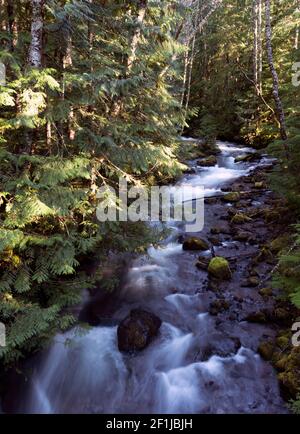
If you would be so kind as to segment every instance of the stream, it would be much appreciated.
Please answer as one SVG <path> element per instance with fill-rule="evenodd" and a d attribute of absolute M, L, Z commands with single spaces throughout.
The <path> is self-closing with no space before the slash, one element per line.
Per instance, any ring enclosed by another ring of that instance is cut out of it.
<path fill-rule="evenodd" d="M 207 273 L 194 267 L 200 253 L 183 251 L 180 239 L 184 235 L 184 224 L 177 223 L 170 226 L 172 230 L 168 238 L 157 247 L 150 246 L 147 254 L 134 259 L 130 265 L 120 293 L 122 303 L 117 304 L 109 323 L 92 328 L 81 335 L 75 329 L 56 337 L 51 347 L 37 358 L 26 383 L 10 411 L 20 413 L 132 413 L 136 414 L 171 413 L 287 413 L 285 404 L 280 395 L 275 370 L 256 353 L 261 338 L 274 337 L 276 331 L 271 325 L 254 324 L 245 320 L 246 314 L 266 304 L 255 288 L 240 287 L 250 262 L 246 255 L 257 252 L 259 243 L 236 242 L 229 230 L 219 235 L 220 243 L 214 247 L 217 255 L 237 258 L 232 262 L 234 273 L 232 281 L 222 283 L 219 292 L 210 287 Z M 268 158 L 264 157 L 257 163 L 235 163 L 235 156 L 254 151 L 226 142 L 217 142 L 221 152 L 216 166 L 204 168 L 191 161 L 190 165 L 196 173 L 186 175 L 179 181 L 179 185 L 204 186 L 205 197 L 222 195 L 222 189 L 249 175 L 260 166 L 268 164 Z M 161 318 L 162 324 L 159 334 L 145 350 L 133 355 L 119 353 L 117 346 L 117 324 L 135 307 L 151 311 Z M 231 205 L 216 199 L 205 205 L 205 228 L 198 236 L 210 239 L 211 228 L 220 224 L 229 225 L 223 216 Z M 210 314 L 210 304 L 223 296 L 231 306 L 217 315 Z M 259 208 L 268 199 L 271 192 L 260 192 L 247 206 Z M 266 236 L 263 223 L 258 221 L 253 229 L 261 240 Z M 259 271 L 263 275 L 269 271 L 263 263 Z M 210 256 L 210 250 L 203 255 Z"/>

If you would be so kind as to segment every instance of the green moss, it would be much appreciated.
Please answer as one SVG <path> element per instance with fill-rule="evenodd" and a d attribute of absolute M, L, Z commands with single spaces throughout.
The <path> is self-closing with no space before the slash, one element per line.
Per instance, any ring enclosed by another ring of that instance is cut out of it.
<path fill-rule="evenodd" d="M 276 343 L 278 346 L 279 347 L 284 350 L 284 349 L 288 348 L 290 341 L 291 340 L 287 337 L 285 336 L 281 336 L 276 339 Z"/>
<path fill-rule="evenodd" d="M 222 200 L 225 202 L 231 203 L 231 202 L 235 203 L 239 201 L 241 199 L 240 194 L 239 192 L 232 192 L 225 194 L 222 198 Z"/>
<path fill-rule="evenodd" d="M 268 297 L 273 295 L 273 291 L 272 288 L 268 287 L 267 288 L 263 288 L 259 290 L 259 294 L 264 297 Z"/>
<path fill-rule="evenodd" d="M 285 393 L 289 398 L 296 399 L 297 395 L 300 390 L 300 347 L 294 347 L 290 353 L 285 360 L 284 371 L 278 375 L 279 380 L 282 387 Z"/>
<path fill-rule="evenodd" d="M 241 224 L 245 223 L 250 222 L 253 220 L 245 214 L 243 213 L 238 213 L 232 218 L 231 223 L 236 224 Z"/>
<path fill-rule="evenodd" d="M 211 276 L 216 278 L 220 280 L 230 280 L 232 276 L 232 273 L 228 262 L 225 258 L 219 257 L 214 257 L 210 262 L 208 269 L 208 271 Z"/>
<path fill-rule="evenodd" d="M 281 235 L 272 241 L 270 245 L 270 250 L 274 253 L 278 254 L 279 252 L 283 250 L 288 246 L 290 245 L 290 236 L 288 235 Z"/>

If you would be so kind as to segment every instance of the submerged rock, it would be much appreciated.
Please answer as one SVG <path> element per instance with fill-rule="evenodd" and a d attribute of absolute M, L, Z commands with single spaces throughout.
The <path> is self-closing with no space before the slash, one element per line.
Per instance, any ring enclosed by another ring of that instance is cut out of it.
<path fill-rule="evenodd" d="M 205 251 L 209 250 L 209 244 L 204 240 L 200 238 L 194 237 L 189 237 L 191 238 L 187 238 L 183 243 L 183 250 L 188 251 L 188 250 L 195 251 Z"/>
<path fill-rule="evenodd" d="M 221 257 L 215 257 L 210 261 L 208 269 L 209 274 L 213 277 L 219 280 L 230 280 L 232 277 L 232 273 L 230 268 L 229 263 L 225 258 Z"/>
<path fill-rule="evenodd" d="M 147 347 L 153 338 L 157 335 L 162 323 L 160 319 L 152 313 L 139 309 L 133 309 L 130 313 L 120 324 L 117 331 L 118 339 L 118 347 L 120 351 L 128 352 L 133 351 L 142 350 Z"/>

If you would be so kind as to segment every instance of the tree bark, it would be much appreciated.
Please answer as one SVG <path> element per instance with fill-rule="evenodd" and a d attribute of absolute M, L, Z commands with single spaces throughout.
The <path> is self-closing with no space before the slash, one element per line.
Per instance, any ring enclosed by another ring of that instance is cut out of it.
<path fill-rule="evenodd" d="M 189 46 L 186 47 L 184 58 L 184 67 L 183 84 L 183 88 L 181 98 L 181 106 L 183 106 L 184 102 L 185 95 L 186 91 L 186 85 L 188 69 L 189 57 Z"/>
<path fill-rule="evenodd" d="M 279 93 L 279 81 L 277 72 L 274 65 L 273 55 L 272 38 L 271 15 L 271 0 L 265 0 L 266 28 L 266 44 L 268 60 L 270 70 L 272 75 L 273 83 L 273 95 L 275 103 L 276 109 L 276 113 L 280 126 L 280 132 L 282 140 L 287 141 L 287 133 L 285 121 L 285 116 L 281 100 Z"/>
<path fill-rule="evenodd" d="M 132 39 L 130 46 L 130 54 L 128 57 L 127 62 L 127 66 L 126 75 L 127 77 L 130 73 L 135 61 L 137 48 L 141 38 L 142 30 L 142 26 L 145 18 L 148 2 L 147 0 L 140 0 L 139 3 L 138 8 L 139 10 L 136 21 L 137 26 L 133 36 Z"/>
<path fill-rule="evenodd" d="M 253 80 L 255 84 L 255 88 L 257 96 L 262 95 L 262 51 L 263 53 L 262 46 L 262 0 L 253 0 L 253 30 L 254 34 L 253 61 Z"/>
<path fill-rule="evenodd" d="M 262 27 L 262 0 L 258 0 L 258 86 L 261 96 L 263 92 L 262 86 L 262 82 L 263 62 L 263 56 Z"/>
<path fill-rule="evenodd" d="M 195 47 L 196 37 L 195 35 L 192 42 L 191 55 L 189 65 L 189 72 L 188 79 L 187 92 L 185 108 L 185 117 L 187 117 L 187 114 L 189 106 L 191 92 L 192 74 L 193 69 L 195 52 Z"/>
<path fill-rule="evenodd" d="M 136 22 L 137 26 L 135 30 L 129 45 L 130 45 L 130 53 L 127 58 L 126 63 L 124 77 L 127 78 L 129 77 L 135 62 L 136 58 L 136 52 L 141 38 L 142 32 L 142 26 L 145 19 L 148 4 L 148 0 L 140 0 L 138 3 L 138 13 L 136 18 Z M 111 113 L 113 117 L 117 117 L 122 110 L 123 106 L 122 96 L 118 96 L 112 105 Z"/>
<path fill-rule="evenodd" d="M 32 10 L 31 35 L 31 42 L 29 50 L 29 63 L 32 67 L 37 68 L 42 68 L 42 47 L 43 25 L 43 14 L 44 0 L 31 0 Z"/>
<path fill-rule="evenodd" d="M 10 48 L 13 52 L 17 44 L 18 33 L 17 28 L 17 23 L 15 17 L 14 4 L 13 0 L 7 0 L 7 6 L 8 26 L 8 30 L 10 37 Z"/>
<path fill-rule="evenodd" d="M 254 0 L 253 3 L 253 79 L 255 84 L 256 92 L 257 94 L 259 90 L 258 85 L 258 0 Z"/>

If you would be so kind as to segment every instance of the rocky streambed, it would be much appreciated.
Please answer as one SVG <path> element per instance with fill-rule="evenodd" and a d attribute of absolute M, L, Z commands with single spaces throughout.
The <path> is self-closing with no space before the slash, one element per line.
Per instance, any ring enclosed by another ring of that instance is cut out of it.
<path fill-rule="evenodd" d="M 220 153 L 212 159 L 189 161 L 190 170 L 177 185 L 204 186 L 205 196 L 205 227 L 199 234 L 189 234 L 184 231 L 184 223 L 170 224 L 171 234 L 159 247 L 149 247 L 148 254 L 133 260 L 128 269 L 117 297 L 87 301 L 84 312 L 93 312 L 92 328 L 80 336 L 73 330 L 66 334 L 57 336 L 51 348 L 30 364 L 27 371 L 28 381 L 18 387 L 18 394 L 6 398 L 6 412 L 48 413 L 288 413 L 285 402 L 282 398 L 276 373 L 269 360 L 273 358 L 280 362 L 286 337 L 277 335 L 290 321 L 292 307 L 275 300 L 276 294 L 269 284 L 275 264 L 283 226 L 287 224 L 288 214 L 283 203 L 267 188 L 267 172 L 272 169 L 273 161 L 265 157 L 259 157 L 251 150 L 228 143 L 218 142 Z M 288 392 L 288 384 L 282 384 Z"/>

